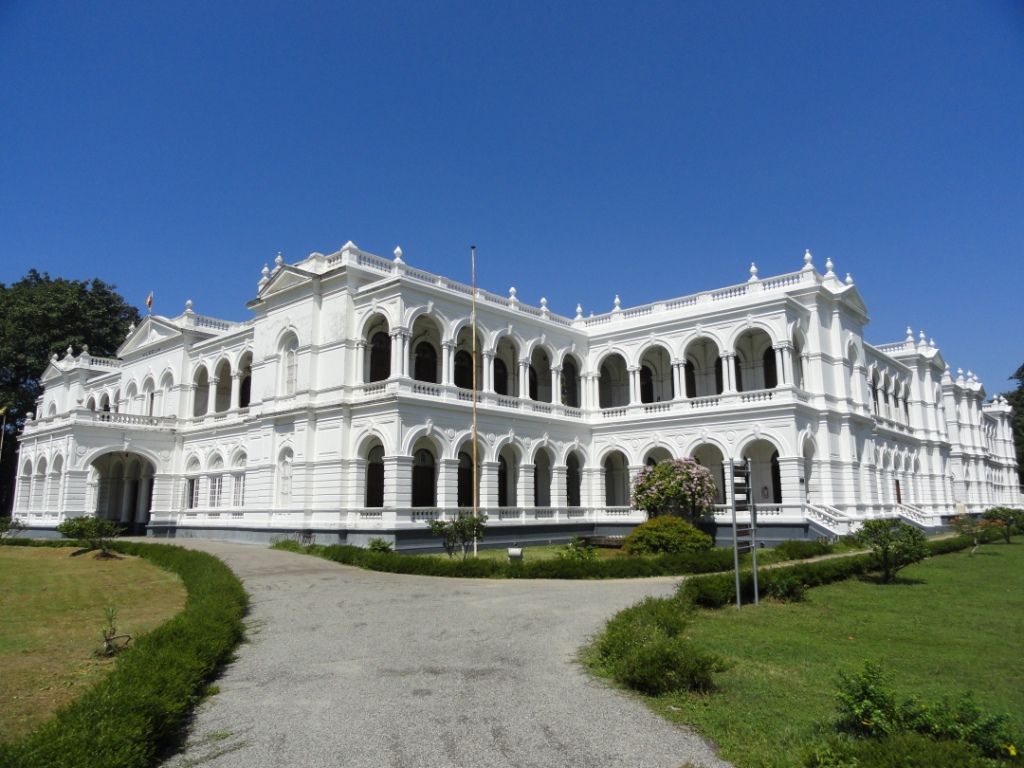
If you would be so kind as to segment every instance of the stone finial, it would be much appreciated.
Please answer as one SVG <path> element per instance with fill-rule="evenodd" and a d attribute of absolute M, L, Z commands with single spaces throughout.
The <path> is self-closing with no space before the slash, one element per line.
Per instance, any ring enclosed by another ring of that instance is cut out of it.
<path fill-rule="evenodd" d="M 919 345 L 926 345 L 926 335 L 924 330 L 922 329 L 919 333 Z"/>
<path fill-rule="evenodd" d="M 277 272 L 281 267 L 283 263 L 283 258 L 282 254 L 279 250 L 274 260 L 275 266 L 273 272 Z"/>
<path fill-rule="evenodd" d="M 846 274 L 845 283 L 847 285 L 853 285 L 854 283 L 851 273 L 847 272 Z"/>
<path fill-rule="evenodd" d="M 542 315 L 546 317 L 549 313 L 548 306 L 548 302 L 546 297 L 541 297 L 540 302 L 540 306 Z"/>
<path fill-rule="evenodd" d="M 579 320 L 583 319 L 583 312 L 582 307 L 579 302 L 576 307 L 576 313 L 574 319 Z"/>
<path fill-rule="evenodd" d="M 265 263 L 261 271 L 261 278 L 258 283 L 258 289 L 261 289 L 269 282 L 270 270 L 267 264 Z"/>
<path fill-rule="evenodd" d="M 613 302 L 613 312 L 617 312 L 621 311 L 621 302 L 619 294 L 615 294 Z"/>
<path fill-rule="evenodd" d="M 758 269 L 755 262 L 751 262 L 749 270 L 750 277 L 749 280 L 754 281 L 758 280 Z"/>
<path fill-rule="evenodd" d="M 57 353 L 53 353 L 51 357 L 51 362 L 55 363 L 57 362 L 59 358 Z"/>
<path fill-rule="evenodd" d="M 185 304 L 185 310 L 186 314 L 192 314 L 194 305 L 192 300 L 188 299 Z"/>
<path fill-rule="evenodd" d="M 70 344 L 66 349 L 65 356 L 68 358 L 73 357 L 73 348 Z"/>
<path fill-rule="evenodd" d="M 804 269 L 812 269 L 813 265 L 812 261 L 813 259 L 812 254 L 810 249 L 805 249 L 805 253 L 803 257 L 804 263 Z"/>
<path fill-rule="evenodd" d="M 518 303 L 517 294 L 517 289 L 513 286 L 509 288 L 509 298 L 510 304 L 515 305 Z"/>
<path fill-rule="evenodd" d="M 912 328 L 909 326 L 907 326 L 906 333 L 906 337 L 905 341 L 913 344 L 914 338 Z"/>
<path fill-rule="evenodd" d="M 825 265 L 826 267 L 826 277 L 835 277 L 834 264 L 831 258 L 827 258 Z"/>
<path fill-rule="evenodd" d="M 403 252 L 400 246 L 396 246 L 394 250 L 394 260 L 396 264 L 405 264 L 402 258 Z"/>
<path fill-rule="evenodd" d="M 128 330 L 126 334 L 126 339 L 130 337 L 134 332 L 136 328 L 134 322 L 131 322 L 129 326 Z"/>
<path fill-rule="evenodd" d="M 934 349 L 935 347 L 936 349 L 936 344 L 934 338 L 930 338 L 929 341 L 929 347 Z"/>
<path fill-rule="evenodd" d="M 967 370 L 967 380 L 972 382 L 976 380 L 975 374 L 971 370 Z"/>
<path fill-rule="evenodd" d="M 88 356 L 89 354 L 89 347 L 87 344 L 83 344 L 82 347 L 82 355 Z"/>

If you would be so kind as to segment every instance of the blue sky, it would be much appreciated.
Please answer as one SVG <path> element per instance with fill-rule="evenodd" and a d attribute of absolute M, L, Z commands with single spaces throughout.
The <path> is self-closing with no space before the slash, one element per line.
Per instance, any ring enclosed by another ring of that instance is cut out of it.
<path fill-rule="evenodd" d="M 935 2 L 412 3 L 96 3 L 2 0 L 0 9 L 0 281 L 13 282 L 33 267 L 59 276 L 108 279 L 140 307 L 152 288 L 158 313 L 173 315 L 192 297 L 198 312 L 244 319 L 262 267 L 279 250 L 292 262 L 312 251 L 331 252 L 348 240 L 384 256 L 401 244 L 408 264 L 468 280 L 468 246 L 479 246 L 481 285 L 535 303 L 544 295 L 555 312 L 607 311 L 618 292 L 625 306 L 743 281 L 753 260 L 764 276 L 799 269 L 804 248 L 852 273 L 872 314 L 867 337 L 876 344 L 901 339 L 908 323 L 934 337 L 952 366 L 978 371 L 991 394 L 1010 388 L 1006 379 L 1024 360 L 1019 304 L 1024 236 L 1024 3 L 1016 1 Z"/>

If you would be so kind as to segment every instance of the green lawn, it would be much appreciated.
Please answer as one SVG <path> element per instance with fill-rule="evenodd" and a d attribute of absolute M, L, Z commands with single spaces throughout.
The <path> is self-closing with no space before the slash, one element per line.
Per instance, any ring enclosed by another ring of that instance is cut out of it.
<path fill-rule="evenodd" d="M 93 653 L 101 646 L 101 633 L 105 623 L 104 609 L 109 605 L 118 607 L 117 628 L 136 637 L 167 621 L 185 606 L 186 592 L 180 578 L 138 557 L 124 555 L 116 559 L 95 559 L 93 553 L 75 557 L 71 548 L 14 547 L 0 546 L 0 683 L 0 741 L 14 740 L 44 722 L 55 710 L 92 686 L 110 667 L 114 659 L 96 658 Z"/>
<path fill-rule="evenodd" d="M 1024 692 L 1019 645 L 1024 638 L 1024 543 L 1019 539 L 1010 544 L 986 544 L 973 558 L 965 552 L 935 557 L 901 572 L 901 583 L 888 586 L 857 579 L 809 590 L 803 604 L 764 603 L 738 611 L 732 608 L 700 612 L 688 634 L 702 645 L 727 657 L 735 666 L 719 676 L 720 690 L 709 695 L 673 694 L 650 700 L 653 707 L 670 720 L 689 724 L 720 746 L 723 757 L 744 768 L 799 765 L 806 749 L 820 738 L 833 714 L 837 670 L 860 671 L 865 660 L 880 660 L 894 675 L 898 693 L 936 699 L 972 690 L 982 707 L 1011 714 L 1013 731 L 1024 734 Z"/>
<path fill-rule="evenodd" d="M 556 559 L 558 553 L 565 550 L 565 544 L 549 544 L 547 545 L 523 545 L 523 554 L 525 562 Z M 507 552 L 507 547 L 494 547 L 490 548 L 479 548 L 477 556 L 481 559 L 506 561 L 508 557 Z M 599 559 L 607 559 L 626 555 L 620 548 L 595 548 Z M 418 554 L 413 556 L 424 557 L 438 557 L 447 559 L 447 554 Z M 460 553 L 456 552 L 456 558 L 461 557 Z M 468 557 L 473 558 L 471 551 Z"/>

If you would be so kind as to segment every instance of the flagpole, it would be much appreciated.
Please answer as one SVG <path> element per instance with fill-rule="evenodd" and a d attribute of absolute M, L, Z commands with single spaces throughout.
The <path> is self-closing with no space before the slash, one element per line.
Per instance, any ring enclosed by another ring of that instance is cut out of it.
<path fill-rule="evenodd" d="M 472 344 L 472 425 L 471 433 L 473 468 L 473 509 L 474 525 L 478 516 L 479 500 L 478 469 L 477 426 L 477 391 L 478 387 L 477 374 L 477 356 L 476 287 L 476 245 L 471 245 L 471 275 L 472 297 L 471 310 Z M 474 557 L 478 557 L 478 538 L 474 535 L 473 544 Z"/>

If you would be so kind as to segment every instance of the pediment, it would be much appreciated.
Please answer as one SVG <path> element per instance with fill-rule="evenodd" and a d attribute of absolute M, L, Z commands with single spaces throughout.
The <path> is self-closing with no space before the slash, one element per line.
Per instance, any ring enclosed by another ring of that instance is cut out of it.
<path fill-rule="evenodd" d="M 117 351 L 117 356 L 123 358 L 143 349 L 182 337 L 182 330 L 177 326 L 164 318 L 157 316 L 147 316 L 132 333 Z"/>
<path fill-rule="evenodd" d="M 314 275 L 287 265 L 281 267 L 268 281 L 259 292 L 258 297 L 261 299 L 284 292 L 296 287 L 312 282 Z"/>
<path fill-rule="evenodd" d="M 63 374 L 62 369 L 50 361 L 40 378 L 39 381 L 44 384 L 48 383 L 53 380 L 60 378 Z"/>
<path fill-rule="evenodd" d="M 868 313 L 867 308 L 857 288 L 852 285 L 847 285 L 842 293 L 843 301 L 856 311 L 866 317 Z"/>

